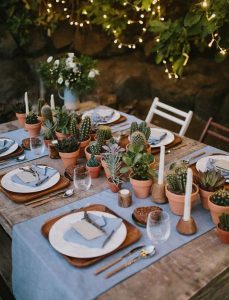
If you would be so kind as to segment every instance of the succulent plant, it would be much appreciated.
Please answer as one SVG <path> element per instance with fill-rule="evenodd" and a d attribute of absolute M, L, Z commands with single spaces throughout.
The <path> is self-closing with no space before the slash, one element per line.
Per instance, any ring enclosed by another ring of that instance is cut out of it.
<path fill-rule="evenodd" d="M 38 116 L 34 113 L 30 113 L 30 114 L 26 116 L 26 124 L 35 124 L 39 123 Z"/>
<path fill-rule="evenodd" d="M 53 123 L 50 122 L 50 120 L 46 120 L 44 124 L 43 125 L 43 131 L 42 136 L 43 134 L 44 139 L 48 140 L 52 140 L 54 136 L 54 127 Z"/>
<path fill-rule="evenodd" d="M 214 192 L 212 196 L 210 197 L 210 201 L 216 205 L 223 206 L 229 206 L 229 191 L 227 190 L 219 190 L 215 192 Z"/>
<path fill-rule="evenodd" d="M 111 182 L 115 183 L 117 185 L 121 184 L 123 181 L 121 178 L 120 170 L 121 166 L 121 157 L 118 152 L 117 153 L 105 156 L 104 155 L 104 160 L 107 165 L 107 167 L 110 173 L 110 178 Z"/>
<path fill-rule="evenodd" d="M 41 111 L 42 108 L 45 104 L 45 100 L 43 98 L 39 98 L 38 101 L 38 116 L 42 116 Z"/>
<path fill-rule="evenodd" d="M 90 167 L 98 167 L 100 164 L 96 158 L 94 154 L 92 154 L 91 157 L 87 162 L 87 166 Z"/>
<path fill-rule="evenodd" d="M 131 124 L 130 131 L 130 135 L 131 135 L 136 131 L 138 131 L 138 123 L 136 122 L 132 122 Z"/>
<path fill-rule="evenodd" d="M 71 117 L 69 127 L 69 133 L 74 136 L 78 139 L 79 139 L 80 135 L 80 131 L 78 127 L 78 120 L 76 114 L 73 114 Z"/>
<path fill-rule="evenodd" d="M 42 106 L 41 111 L 41 115 L 43 118 L 45 123 L 48 119 L 52 124 L 53 122 L 53 117 L 51 107 L 47 104 L 46 104 Z"/>
<path fill-rule="evenodd" d="M 209 170 L 205 172 L 203 172 L 199 171 L 197 174 L 196 180 L 199 186 L 203 189 L 210 192 L 213 192 L 223 187 L 225 183 L 225 179 L 224 176 L 222 176 L 220 172 L 218 172 L 215 170 Z"/>
<path fill-rule="evenodd" d="M 98 137 L 98 136 L 103 135 L 104 140 L 109 140 L 112 136 L 111 128 L 108 126 L 104 125 L 100 125 L 97 132 L 97 139 Z"/>
<path fill-rule="evenodd" d="M 64 105 L 62 108 L 59 107 L 58 106 L 54 112 L 54 116 L 56 117 L 56 131 L 65 134 L 69 134 L 69 129 L 70 119 L 71 117 L 69 113 L 65 108 Z"/>
<path fill-rule="evenodd" d="M 58 140 L 58 143 L 56 145 L 57 150 L 60 152 L 67 153 L 71 153 L 77 151 L 79 148 L 79 144 L 80 144 L 77 138 L 73 136 L 66 138 L 62 140 Z"/>
<path fill-rule="evenodd" d="M 219 225 L 220 229 L 222 229 L 224 231 L 229 231 L 229 214 L 227 214 L 223 213 L 223 214 L 219 216 Z"/>
<path fill-rule="evenodd" d="M 103 145 L 102 148 L 106 151 L 103 153 L 103 157 L 106 156 L 110 155 L 114 155 L 119 154 L 121 157 L 121 153 L 125 151 L 125 149 L 120 147 L 115 141 L 110 140 L 108 144 L 107 145 Z"/>
<path fill-rule="evenodd" d="M 80 140 L 81 142 L 84 141 L 88 140 L 90 136 L 91 128 L 91 120 L 89 116 L 86 116 L 82 122 L 80 126 Z"/>
<path fill-rule="evenodd" d="M 148 127 L 146 122 L 142 122 L 139 124 L 136 123 L 138 122 L 133 122 L 131 123 L 130 132 L 130 137 L 134 132 L 138 131 L 142 132 L 145 136 L 147 142 L 150 136 L 150 132 L 151 132 L 149 127 Z"/>
<path fill-rule="evenodd" d="M 135 131 L 130 137 L 130 143 L 133 145 L 146 145 L 147 143 L 147 141 L 144 134 L 143 133 L 139 131 Z"/>
<path fill-rule="evenodd" d="M 102 133 L 98 135 L 96 141 L 91 143 L 90 142 L 89 148 L 89 152 L 95 154 L 95 155 L 99 155 L 102 151 L 103 150 L 102 147 L 103 146 L 105 141 L 104 136 L 104 134 Z"/>
<path fill-rule="evenodd" d="M 172 167 L 166 176 L 167 183 L 168 185 L 168 189 L 172 192 L 178 194 L 183 194 L 185 193 L 187 177 L 187 168 L 184 163 L 182 163 L 178 162 L 178 163 L 172 165 Z"/>

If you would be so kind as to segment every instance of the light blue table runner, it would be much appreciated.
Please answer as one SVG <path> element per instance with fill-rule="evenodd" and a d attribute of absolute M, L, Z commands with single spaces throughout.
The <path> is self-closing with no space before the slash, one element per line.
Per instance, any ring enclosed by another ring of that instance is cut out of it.
<path fill-rule="evenodd" d="M 86 300 L 95 298 L 123 280 L 145 268 L 170 252 L 212 229 L 214 225 L 211 220 L 209 212 L 204 210 L 199 203 L 193 210 L 192 214 L 197 224 L 198 232 L 194 235 L 190 236 L 183 236 L 176 232 L 175 228 L 179 218 L 171 213 L 167 204 L 161 207 L 170 213 L 172 227 L 170 239 L 163 244 L 157 246 L 157 252 L 154 257 L 138 262 L 108 279 L 104 279 L 104 272 L 97 276 L 93 275 L 94 271 L 105 264 L 125 253 L 134 246 L 142 244 L 151 244 L 144 228 L 138 228 L 142 233 L 142 238 L 135 244 L 111 256 L 92 266 L 85 268 L 76 268 L 71 265 L 58 253 L 54 250 L 46 239 L 42 236 L 40 231 L 43 224 L 52 217 L 71 210 L 72 209 L 81 207 L 87 204 L 98 203 L 104 204 L 116 212 L 122 217 L 132 222 L 131 213 L 135 207 L 146 205 L 153 205 L 150 199 L 142 200 L 136 199 L 133 195 L 133 205 L 129 208 L 122 208 L 118 206 L 117 195 L 105 189 L 105 191 L 68 205 L 25 222 L 17 224 L 13 227 L 12 259 L 13 263 L 13 293 L 17 300 L 38 300 L 42 299 L 49 300 L 76 300 Z M 131 258 L 129 257 L 121 263 Z"/>

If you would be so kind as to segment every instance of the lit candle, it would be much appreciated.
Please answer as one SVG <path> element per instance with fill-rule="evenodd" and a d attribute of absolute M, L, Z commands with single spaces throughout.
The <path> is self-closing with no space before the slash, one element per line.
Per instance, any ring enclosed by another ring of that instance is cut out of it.
<path fill-rule="evenodd" d="M 187 177 L 186 188 L 184 204 L 184 210 L 183 219 L 184 221 L 188 221 L 190 220 L 191 210 L 191 198 L 192 190 L 193 178 L 193 174 L 191 168 L 188 168 L 187 173 Z"/>
<path fill-rule="evenodd" d="M 55 105 L 54 96 L 55 95 L 51 94 L 51 98 L 50 102 L 51 110 L 55 110 Z"/>
<path fill-rule="evenodd" d="M 29 115 L 29 109 L 28 96 L 27 92 L 25 92 L 24 100 L 25 102 L 26 115 Z"/>
<path fill-rule="evenodd" d="M 163 184 L 164 180 L 164 167 L 165 151 L 165 146 L 161 146 L 160 149 L 160 160 L 159 165 L 158 180 L 158 184 Z"/>

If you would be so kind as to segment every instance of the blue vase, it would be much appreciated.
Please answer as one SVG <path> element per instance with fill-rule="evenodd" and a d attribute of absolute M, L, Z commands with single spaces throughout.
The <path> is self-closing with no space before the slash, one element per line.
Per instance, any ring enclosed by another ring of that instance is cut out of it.
<path fill-rule="evenodd" d="M 80 101 L 77 92 L 69 89 L 67 88 L 64 89 L 64 94 L 63 96 L 58 92 L 60 98 L 64 100 L 64 104 L 66 108 L 66 109 L 70 110 L 74 110 L 79 109 L 80 105 Z"/>

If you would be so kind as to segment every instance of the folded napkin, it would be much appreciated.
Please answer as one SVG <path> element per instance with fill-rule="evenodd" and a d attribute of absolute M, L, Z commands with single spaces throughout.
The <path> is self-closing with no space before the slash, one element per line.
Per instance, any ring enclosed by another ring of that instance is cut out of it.
<path fill-rule="evenodd" d="M 152 136 L 151 134 L 148 140 L 148 143 L 151 145 L 155 145 L 159 143 L 166 137 L 167 133 L 168 132 L 153 132 Z"/>
<path fill-rule="evenodd" d="M 31 173 L 21 170 L 22 171 L 17 174 L 14 174 L 11 178 L 11 180 L 15 183 L 30 187 L 37 187 L 41 185 L 57 173 L 57 170 L 47 167 L 42 168 L 38 166 L 33 165 L 31 168 L 34 172 L 34 175 Z"/>
<path fill-rule="evenodd" d="M 11 140 L 4 139 L 0 140 L 0 154 L 1 154 L 7 151 L 15 142 L 16 141 Z"/>
<path fill-rule="evenodd" d="M 221 162 L 220 163 L 220 165 L 222 165 L 222 161 L 223 161 L 227 162 L 226 161 L 221 159 L 219 160 L 211 158 L 209 158 L 207 162 L 207 167 L 206 165 L 207 170 L 213 170 L 213 169 L 221 173 L 223 177 L 224 176 L 227 179 L 229 179 L 229 170 L 224 169 L 220 168 L 217 168 L 217 163 Z M 228 161 L 227 164 L 224 166 L 227 167 Z"/>
<path fill-rule="evenodd" d="M 64 235 L 64 239 L 69 242 L 75 243 L 92 248 L 103 248 L 116 230 L 119 228 L 122 223 L 122 219 L 118 218 L 108 218 L 103 216 L 101 217 L 95 215 L 91 213 L 88 213 L 89 217 L 100 226 L 105 230 L 106 234 L 104 233 L 98 236 L 97 236 L 93 239 L 88 239 L 84 237 L 82 232 L 82 230 L 80 234 L 77 229 L 77 228 L 74 227 L 74 224 L 72 224 L 73 227 L 66 231 Z M 86 220 L 82 219 L 83 223 Z"/>
<path fill-rule="evenodd" d="M 92 123 L 107 122 L 112 118 L 114 114 L 114 110 L 110 109 L 107 109 L 106 108 L 102 109 L 94 110 L 91 116 Z"/>

